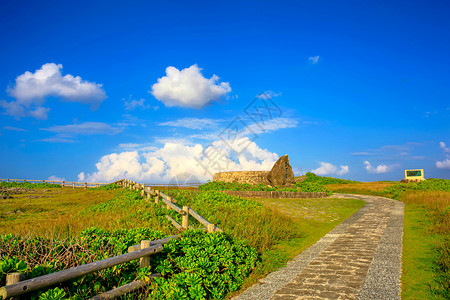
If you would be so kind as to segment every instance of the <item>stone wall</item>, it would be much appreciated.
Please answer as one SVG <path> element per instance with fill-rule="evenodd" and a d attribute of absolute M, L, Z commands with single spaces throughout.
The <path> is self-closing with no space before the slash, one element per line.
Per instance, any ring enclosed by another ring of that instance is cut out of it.
<path fill-rule="evenodd" d="M 299 192 L 277 191 L 222 191 L 222 192 L 232 196 L 239 196 L 245 198 L 323 198 L 328 196 L 325 192 Z"/>
<path fill-rule="evenodd" d="M 225 172 L 215 173 L 213 177 L 213 181 L 221 181 L 233 183 L 247 183 L 252 185 L 256 185 L 262 183 L 268 186 L 270 183 L 267 178 L 269 171 L 236 171 L 234 172 Z"/>
<path fill-rule="evenodd" d="M 288 155 L 284 155 L 278 159 L 270 171 L 245 171 L 225 172 L 215 173 L 213 177 L 213 181 L 222 181 L 232 183 L 247 183 L 253 185 L 261 184 L 273 186 L 292 186 L 295 181 L 294 174 L 290 165 Z"/>

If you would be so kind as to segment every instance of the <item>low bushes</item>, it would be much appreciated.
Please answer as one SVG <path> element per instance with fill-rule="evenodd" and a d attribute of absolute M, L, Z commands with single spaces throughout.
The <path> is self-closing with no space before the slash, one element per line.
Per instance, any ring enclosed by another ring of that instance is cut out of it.
<path fill-rule="evenodd" d="M 205 232 L 189 230 L 181 234 L 181 240 L 172 240 L 164 246 L 163 251 L 152 256 L 151 267 L 139 268 L 139 260 L 126 263 L 75 279 L 50 288 L 29 294 L 30 299 L 83 299 L 138 279 L 147 279 L 152 272 L 160 272 L 163 277 L 154 279 L 153 286 L 148 292 L 128 296 L 134 298 L 144 298 L 148 296 L 153 299 L 184 299 L 223 298 L 227 293 L 239 289 L 244 279 L 257 264 L 258 256 L 256 250 L 242 243 L 231 240 L 223 233 L 206 234 Z M 153 240 L 165 237 L 161 232 L 143 228 L 109 231 L 93 227 L 85 230 L 75 239 L 65 239 L 24 238 L 12 235 L 0 236 L 0 284 L 5 285 L 5 274 L 17 271 L 24 273 L 28 278 L 32 278 L 82 264 L 125 253 L 128 247 L 138 243 L 144 239 Z"/>
<path fill-rule="evenodd" d="M 306 177 L 307 178 L 303 180 L 303 182 L 307 182 L 316 183 L 324 185 L 329 184 L 345 184 L 358 183 L 358 181 L 347 180 L 343 179 L 336 178 L 323 176 L 319 176 L 313 173 L 309 172 L 308 172 L 302 177 Z"/>
<path fill-rule="evenodd" d="M 255 185 L 251 185 L 246 183 L 239 183 L 219 182 L 213 181 L 215 182 L 209 182 L 198 187 L 198 190 L 203 191 L 222 191 L 226 190 L 233 191 L 279 191 L 302 192 L 324 192 L 328 195 L 332 195 L 331 191 L 324 187 L 322 183 L 316 182 L 298 182 L 293 185 L 293 187 L 279 187 L 277 186 L 273 187 L 262 184 Z"/>

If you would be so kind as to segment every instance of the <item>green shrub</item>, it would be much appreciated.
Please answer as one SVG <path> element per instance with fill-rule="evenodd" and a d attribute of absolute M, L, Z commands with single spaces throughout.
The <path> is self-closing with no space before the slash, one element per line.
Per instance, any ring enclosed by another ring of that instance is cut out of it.
<path fill-rule="evenodd" d="M 305 181 L 300 183 L 295 183 L 293 187 L 277 187 L 279 186 L 272 187 L 262 184 L 255 185 L 251 185 L 246 183 L 239 183 L 217 182 L 209 182 L 205 184 L 199 186 L 199 191 L 222 191 L 226 190 L 233 191 L 279 191 L 302 192 L 324 192 L 328 195 L 333 194 L 319 182 L 309 182 Z"/>
<path fill-rule="evenodd" d="M 228 293 L 239 289 L 245 277 L 255 268 L 258 261 L 257 251 L 241 242 L 232 240 L 224 233 L 208 234 L 201 230 L 195 231 L 189 230 L 182 233 L 180 240 L 172 240 L 164 246 L 163 251 L 152 256 L 150 268 L 139 269 L 139 259 L 62 283 L 59 288 L 45 289 L 27 294 L 32 299 L 64 299 L 68 296 L 72 299 L 84 299 L 130 282 L 137 278 L 146 279 L 153 272 L 160 272 L 163 277 L 154 279 L 153 286 L 149 292 L 152 299 L 194 299 L 205 298 L 221 299 Z M 109 231 L 93 227 L 83 231 L 77 240 L 65 240 L 38 238 L 23 238 L 11 235 L 0 236 L 0 276 L 3 285 L 5 272 L 19 271 L 31 278 L 68 268 L 60 261 L 69 250 L 72 255 L 78 256 L 80 265 L 109 257 L 126 253 L 129 246 L 140 243 L 142 239 L 153 240 L 163 238 L 163 233 L 145 228 Z M 23 253 L 24 244 L 43 244 L 47 246 L 38 248 L 41 253 Z M 135 293 L 132 298 L 142 298 L 146 295 Z M 78 248 L 74 250 L 74 243 Z"/>
<path fill-rule="evenodd" d="M 358 181 L 347 180 L 343 179 L 336 178 L 323 176 L 319 176 L 313 173 L 309 172 L 307 172 L 304 176 L 307 178 L 302 182 L 311 182 L 318 183 L 323 185 L 330 184 L 343 184 L 358 183 Z"/>

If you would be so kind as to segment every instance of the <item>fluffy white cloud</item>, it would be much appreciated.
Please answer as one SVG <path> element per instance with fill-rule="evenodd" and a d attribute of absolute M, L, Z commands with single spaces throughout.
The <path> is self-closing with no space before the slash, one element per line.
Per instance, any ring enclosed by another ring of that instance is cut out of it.
<path fill-rule="evenodd" d="M 201 69 L 196 65 L 192 65 L 191 67 L 183 69 L 181 71 L 174 67 L 170 66 L 166 68 L 166 76 L 159 78 L 155 84 L 153 84 L 151 93 L 154 97 L 162 102 L 168 107 L 179 106 L 189 108 L 201 108 L 219 99 L 231 91 L 230 84 L 227 82 L 218 83 L 219 77 L 214 75 L 209 79 L 205 78 L 201 73 Z"/>
<path fill-rule="evenodd" d="M 330 163 L 324 162 L 320 162 L 320 167 L 316 169 L 311 171 L 312 172 L 318 175 L 327 175 L 331 174 L 342 175 L 347 174 L 349 171 L 349 166 L 344 165 L 340 165 L 340 168 Z"/>
<path fill-rule="evenodd" d="M 223 120 L 219 120 L 204 118 L 183 118 L 174 121 L 170 121 L 158 123 L 159 126 L 163 126 L 182 127 L 190 129 L 201 129 L 215 127 Z"/>
<path fill-rule="evenodd" d="M 211 174 L 220 171 L 251 170 L 269 170 L 278 159 L 278 155 L 261 148 L 254 142 L 249 141 L 248 146 L 236 158 L 233 154 L 222 141 L 216 141 L 205 148 L 199 144 L 187 144 L 183 142 L 168 142 L 162 147 L 153 151 L 143 152 L 135 151 L 126 151 L 119 153 L 114 153 L 103 156 L 96 165 L 97 171 L 90 174 L 80 173 L 78 177 L 82 181 L 100 181 L 109 182 L 124 178 L 135 180 L 141 182 L 154 183 L 179 181 L 181 177 L 204 181 L 211 179 Z M 214 155 L 218 153 L 222 155 L 219 157 Z"/>
<path fill-rule="evenodd" d="M 318 56 L 311 56 L 313 57 L 309 57 L 308 60 L 311 61 L 312 64 L 317 64 L 319 60 L 320 57 Z"/>
<path fill-rule="evenodd" d="M 394 166 L 390 166 L 383 164 L 381 164 L 376 167 L 373 167 L 370 163 L 369 161 L 364 161 L 365 168 L 368 172 L 369 173 L 378 173 L 378 174 L 382 173 L 386 173 L 392 171 L 393 167 Z"/>
<path fill-rule="evenodd" d="M 122 128 L 113 127 L 108 124 L 100 122 L 86 122 L 79 124 L 75 124 L 54 126 L 47 128 L 42 128 L 40 129 L 52 132 L 57 133 L 61 136 L 83 135 L 100 134 L 116 134 L 122 131 Z"/>
<path fill-rule="evenodd" d="M 74 76 L 69 74 L 62 76 L 61 70 L 63 67 L 61 64 L 47 63 L 33 73 L 28 71 L 16 78 L 14 87 L 8 87 L 7 92 L 17 100 L 12 102 L 1 101 L 0 105 L 5 109 L 5 113 L 17 118 L 29 116 L 39 119 L 47 119 L 49 108 L 41 107 L 45 102 L 45 98 L 49 96 L 57 97 L 65 101 L 89 104 L 95 109 L 107 97 L 100 84 L 83 80 L 78 76 Z"/>
<path fill-rule="evenodd" d="M 436 161 L 436 167 L 440 169 L 450 169 L 450 159 L 448 158 L 443 161 Z"/>
<path fill-rule="evenodd" d="M 450 169 L 450 151 L 450 147 L 446 147 L 446 145 L 444 142 L 440 142 L 440 147 L 443 151 L 445 153 L 446 159 L 442 161 L 436 161 L 435 165 L 436 165 L 437 168 L 442 169 Z M 449 154 L 447 154 L 448 152 Z"/>
<path fill-rule="evenodd" d="M 9 94 L 26 106 L 37 101 L 43 101 L 44 97 L 51 96 L 60 97 L 68 101 L 78 102 L 97 105 L 107 97 L 101 84 L 85 81 L 81 77 L 68 74 L 63 77 L 61 73 L 62 65 L 53 63 L 47 63 L 33 73 L 28 71 L 17 77 L 15 86 L 7 90 Z"/>

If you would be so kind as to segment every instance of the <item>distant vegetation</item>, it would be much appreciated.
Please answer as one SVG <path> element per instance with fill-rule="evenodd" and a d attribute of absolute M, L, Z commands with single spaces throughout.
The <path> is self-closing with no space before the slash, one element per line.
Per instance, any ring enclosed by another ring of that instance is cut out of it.
<path fill-rule="evenodd" d="M 350 180 L 336 178 L 323 176 L 319 176 L 313 173 L 309 172 L 306 173 L 306 174 L 300 177 L 301 178 L 307 178 L 302 181 L 305 182 L 309 182 L 316 183 L 324 185 L 329 184 L 344 184 L 359 183 L 358 181 L 354 181 Z"/>
<path fill-rule="evenodd" d="M 6 188 L 10 188 L 17 187 L 30 189 L 37 188 L 61 188 L 61 185 L 57 184 L 46 183 L 42 183 L 20 182 L 0 182 L 0 187 Z"/>
<path fill-rule="evenodd" d="M 410 191 L 450 191 L 450 180 L 442 179 L 435 179 L 431 178 L 426 180 L 418 182 L 401 183 L 390 186 L 385 189 L 382 194 L 395 198 L 399 198 L 404 193 Z"/>
<path fill-rule="evenodd" d="M 332 195 L 331 191 L 324 187 L 324 185 L 319 182 L 308 182 L 304 181 L 295 183 L 292 187 L 279 187 L 277 186 L 273 187 L 263 184 L 253 185 L 245 183 L 233 183 L 217 181 L 213 181 L 199 186 L 198 189 L 202 191 L 222 191 L 226 190 L 233 191 L 279 191 L 302 192 L 324 192 L 328 195 Z"/>

